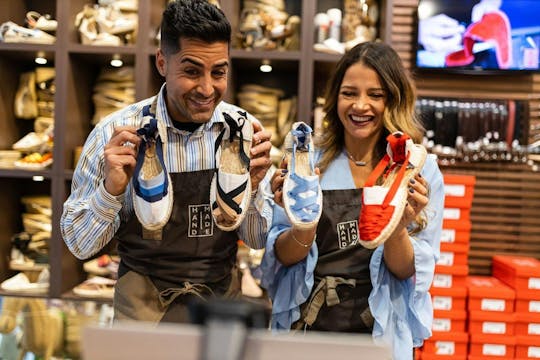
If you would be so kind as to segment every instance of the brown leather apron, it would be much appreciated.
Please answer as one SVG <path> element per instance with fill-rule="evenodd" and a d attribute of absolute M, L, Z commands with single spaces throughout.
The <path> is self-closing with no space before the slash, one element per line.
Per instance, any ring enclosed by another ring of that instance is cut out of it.
<path fill-rule="evenodd" d="M 365 248 L 358 243 L 358 220 L 361 204 L 361 189 L 352 189 L 348 190 L 323 190 L 323 212 L 317 228 L 317 244 L 319 251 L 318 261 L 315 270 L 315 281 L 312 292 L 309 298 L 301 307 L 301 319 L 292 325 L 294 329 L 303 329 L 321 331 L 354 332 L 368 333 L 372 332 L 373 320 L 369 309 L 368 298 L 372 288 L 369 273 L 369 264 L 373 251 Z"/>
<path fill-rule="evenodd" d="M 189 322 L 188 303 L 195 299 L 218 297 L 236 298 L 240 296 L 240 274 L 235 265 L 238 237 L 236 232 L 222 232 L 213 222 L 209 200 L 209 188 L 214 170 L 170 174 L 173 186 L 174 203 L 170 220 L 164 228 L 161 240 L 144 239 L 142 227 L 135 215 L 121 226 L 116 235 L 121 262 L 114 297 L 115 320 L 141 320 L 155 323 L 162 322 Z"/>

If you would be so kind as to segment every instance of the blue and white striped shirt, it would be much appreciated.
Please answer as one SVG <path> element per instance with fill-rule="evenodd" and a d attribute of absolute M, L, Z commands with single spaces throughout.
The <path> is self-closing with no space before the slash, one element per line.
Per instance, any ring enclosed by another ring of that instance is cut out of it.
<path fill-rule="evenodd" d="M 143 123 L 142 108 L 155 100 L 155 96 L 131 105 L 108 116 L 97 124 L 87 138 L 73 176 L 71 194 L 64 204 L 60 225 L 63 238 L 70 251 L 79 259 L 86 259 L 97 253 L 112 239 L 122 222 L 134 216 L 131 182 L 123 195 L 115 196 L 108 193 L 104 187 L 105 170 L 104 149 L 117 126 L 130 126 L 141 127 Z M 166 111 L 164 84 L 157 96 L 156 117 L 158 121 L 158 129 L 163 142 L 165 167 L 172 173 L 205 170 L 215 168 L 214 143 L 223 127 L 224 122 L 221 113 L 239 110 L 237 106 L 222 102 L 218 105 L 211 119 L 193 132 L 176 129 Z M 249 207 L 245 218 L 238 230 L 239 237 L 250 247 L 257 249 L 263 248 L 266 241 L 267 222 L 271 217 L 271 207 L 261 199 L 263 191 L 259 191 Z M 248 114 L 251 120 L 257 121 L 254 117 Z M 262 182 L 259 187 L 264 187 Z"/>

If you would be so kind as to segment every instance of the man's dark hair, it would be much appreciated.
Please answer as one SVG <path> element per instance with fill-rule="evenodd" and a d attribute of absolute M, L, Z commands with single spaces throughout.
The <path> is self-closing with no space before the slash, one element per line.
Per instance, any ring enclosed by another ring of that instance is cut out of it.
<path fill-rule="evenodd" d="M 206 0 L 176 0 L 169 2 L 163 13 L 161 27 L 161 49 L 165 55 L 169 55 L 177 53 L 180 49 L 180 42 L 181 38 L 193 38 L 210 43 L 217 42 L 223 42 L 230 43 L 231 35 L 231 25 L 221 9 L 210 3 Z"/>

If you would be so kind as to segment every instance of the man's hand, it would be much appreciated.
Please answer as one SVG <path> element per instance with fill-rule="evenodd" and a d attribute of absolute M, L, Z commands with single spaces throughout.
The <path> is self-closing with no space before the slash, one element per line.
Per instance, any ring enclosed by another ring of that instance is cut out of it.
<path fill-rule="evenodd" d="M 112 195 L 117 196 L 125 192 L 127 186 L 133 175 L 134 169 L 136 164 L 137 150 L 141 140 L 136 132 L 137 128 L 130 126 L 125 126 L 121 127 L 116 127 L 110 140 L 104 149 L 105 169 L 105 189 Z"/>

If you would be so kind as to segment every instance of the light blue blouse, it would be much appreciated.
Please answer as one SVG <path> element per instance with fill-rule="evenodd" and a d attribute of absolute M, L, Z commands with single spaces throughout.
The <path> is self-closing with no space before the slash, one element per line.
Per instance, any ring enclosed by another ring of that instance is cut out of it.
<path fill-rule="evenodd" d="M 430 186 L 430 200 L 426 209 L 427 227 L 410 239 L 414 250 L 416 273 L 409 279 L 399 280 L 390 273 L 383 260 L 383 245 L 376 248 L 370 261 L 370 272 L 373 289 L 369 297 L 370 309 L 375 320 L 372 334 L 375 342 L 392 347 L 393 359 L 412 359 L 412 348 L 421 346 L 426 338 L 430 337 L 433 317 L 431 298 L 428 291 L 432 283 L 435 265 L 439 257 L 439 247 L 442 225 L 444 201 L 444 190 L 443 177 L 439 169 L 434 155 L 429 155 L 421 173 Z M 300 306 L 309 298 L 314 282 L 314 272 L 318 257 L 316 242 L 312 246 L 306 259 L 292 266 L 284 267 L 275 257 L 274 244 L 279 235 L 291 227 L 283 208 L 274 204 L 272 224 L 268 236 L 265 253 L 261 265 L 263 276 L 261 280 L 262 286 L 267 289 L 273 302 L 271 326 L 274 331 L 289 331 L 292 323 L 300 318 Z M 346 155 L 342 152 L 330 165 L 321 178 L 321 186 L 323 190 L 339 190 L 355 188 L 354 182 Z"/>

